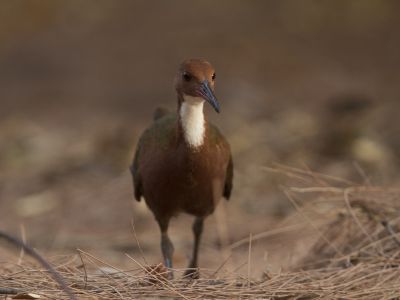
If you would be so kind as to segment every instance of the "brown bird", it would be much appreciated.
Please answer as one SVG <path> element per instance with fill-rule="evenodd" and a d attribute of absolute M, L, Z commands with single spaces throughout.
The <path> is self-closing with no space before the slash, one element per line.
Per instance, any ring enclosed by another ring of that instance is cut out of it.
<path fill-rule="evenodd" d="M 166 268 L 172 268 L 173 245 L 168 235 L 168 228 L 171 218 L 183 212 L 196 216 L 193 225 L 194 241 L 193 254 L 187 270 L 184 276 L 198 277 L 198 250 L 203 227 L 204 219 L 213 212 L 220 199 L 224 197 L 228 200 L 231 194 L 233 175 L 233 163 L 229 144 L 217 128 L 206 120 L 203 111 L 204 102 L 208 102 L 219 114 L 220 106 L 214 94 L 215 72 L 210 63 L 202 59 L 188 59 L 181 64 L 175 79 L 175 88 L 177 93 L 178 105 L 177 113 L 169 113 L 158 108 L 154 115 L 154 121 L 151 126 L 144 131 L 138 143 L 133 163 L 130 168 L 133 178 L 135 199 L 140 202 L 142 195 L 147 205 L 153 213 L 159 225 L 161 232 L 161 248 Z M 171 279 L 174 274 L 170 273 Z"/>

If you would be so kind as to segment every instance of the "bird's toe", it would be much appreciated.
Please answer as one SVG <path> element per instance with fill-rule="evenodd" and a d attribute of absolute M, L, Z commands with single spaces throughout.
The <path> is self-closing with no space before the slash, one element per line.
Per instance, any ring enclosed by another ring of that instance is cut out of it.
<path fill-rule="evenodd" d="M 191 269 L 187 269 L 184 274 L 183 278 L 192 279 L 199 279 L 200 277 L 200 273 L 198 268 L 189 268 Z"/>

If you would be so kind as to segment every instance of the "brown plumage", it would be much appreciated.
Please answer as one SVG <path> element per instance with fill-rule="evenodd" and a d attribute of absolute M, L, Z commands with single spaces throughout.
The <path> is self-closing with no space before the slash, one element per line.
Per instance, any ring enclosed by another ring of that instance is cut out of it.
<path fill-rule="evenodd" d="M 197 273 L 197 264 L 198 248 L 204 219 L 213 212 L 217 204 L 222 197 L 229 199 L 232 190 L 233 164 L 229 144 L 215 126 L 206 121 L 203 112 L 203 105 L 205 101 L 212 105 L 215 110 L 219 113 L 219 105 L 214 93 L 215 72 L 210 63 L 201 59 L 191 59 L 183 62 L 180 67 L 175 80 L 175 86 L 178 97 L 178 113 L 168 113 L 164 110 L 158 109 L 154 115 L 154 122 L 142 135 L 138 143 L 134 160 L 131 169 L 134 184 L 135 198 L 139 201 L 143 197 L 154 215 L 160 227 L 161 233 L 161 247 L 165 264 L 168 268 L 172 268 L 172 261 L 173 247 L 167 232 L 170 219 L 182 212 L 194 215 L 195 219 L 193 226 L 194 238 L 194 246 L 193 255 L 186 274 L 195 277 Z"/>

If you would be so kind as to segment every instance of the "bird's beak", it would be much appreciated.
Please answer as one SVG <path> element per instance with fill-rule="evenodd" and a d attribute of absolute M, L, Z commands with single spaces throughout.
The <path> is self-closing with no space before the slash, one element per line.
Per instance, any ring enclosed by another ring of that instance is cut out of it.
<path fill-rule="evenodd" d="M 220 112 L 220 108 L 219 103 L 214 94 L 214 93 L 210 87 L 208 81 L 206 80 L 204 80 L 201 84 L 199 91 L 200 96 L 206 100 L 215 110 L 218 114 Z"/>

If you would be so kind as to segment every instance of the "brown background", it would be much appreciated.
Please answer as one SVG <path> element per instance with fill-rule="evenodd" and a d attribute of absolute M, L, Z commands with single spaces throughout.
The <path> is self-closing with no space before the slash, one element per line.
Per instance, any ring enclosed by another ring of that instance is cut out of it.
<path fill-rule="evenodd" d="M 144 205 L 133 201 L 131 182 L 127 169 L 139 134 L 150 121 L 153 109 L 161 105 L 174 110 L 176 105 L 172 81 L 179 63 L 187 57 L 205 57 L 217 68 L 217 94 L 223 108 L 219 116 L 207 107 L 208 117 L 219 126 L 232 145 L 236 167 L 234 198 L 208 220 L 201 256 L 201 266 L 215 269 L 228 254 L 227 245 L 253 234 L 276 228 L 293 210 L 279 188 L 286 180 L 262 168 L 277 163 L 319 171 L 353 180 L 358 183 L 395 184 L 399 182 L 400 150 L 399 89 L 400 67 L 400 22 L 398 1 L 156 1 L 31 1 L 15 0 L 0 2 L 0 228 L 19 235 L 21 226 L 25 228 L 27 239 L 42 252 L 48 254 L 72 254 L 79 247 L 120 265 L 127 265 L 126 253 L 141 257 L 130 226 L 133 217 L 138 238 L 149 262 L 160 262 L 158 227 Z M 255 263 L 254 269 L 290 267 L 302 253 L 292 249 L 293 238 L 302 239 L 301 235 L 288 233 L 259 241 L 253 245 L 254 256 L 262 263 Z M 184 267 L 191 248 L 190 218 L 183 216 L 173 222 L 171 233 L 175 245 L 177 266 Z M 233 250 L 232 266 L 237 267 L 247 260 L 247 246 Z"/>

